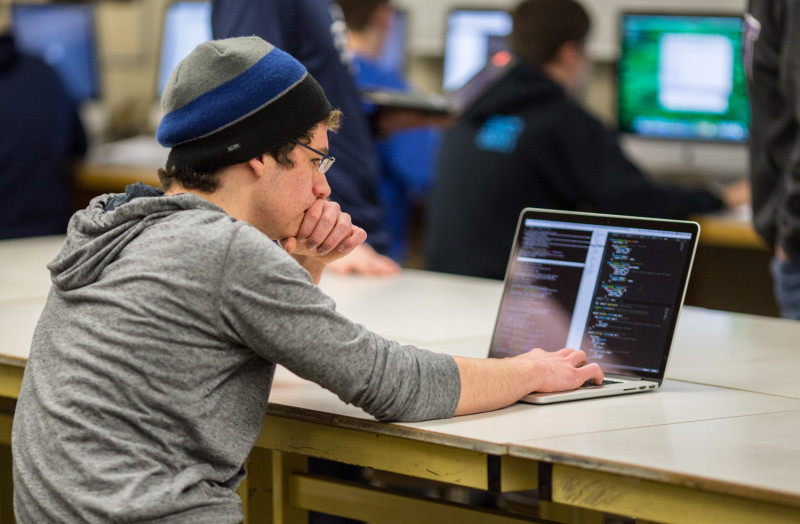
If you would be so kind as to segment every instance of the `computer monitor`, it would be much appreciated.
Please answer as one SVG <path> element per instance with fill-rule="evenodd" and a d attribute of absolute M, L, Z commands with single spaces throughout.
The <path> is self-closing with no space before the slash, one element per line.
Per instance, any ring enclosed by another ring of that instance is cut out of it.
<path fill-rule="evenodd" d="M 72 97 L 79 103 L 100 97 L 100 85 L 94 8 L 92 4 L 67 3 L 48 3 L 46 4 L 14 4 L 12 8 L 12 25 L 17 45 L 21 51 L 41 57 L 56 70 Z"/>
<path fill-rule="evenodd" d="M 196 46 L 212 39 L 211 20 L 211 1 L 202 1 L 186 0 L 184 1 L 176 1 L 169 4 L 165 13 L 160 50 L 159 66 L 157 87 L 158 97 L 162 94 L 170 75 L 180 61 L 191 53 Z"/>
<path fill-rule="evenodd" d="M 446 25 L 444 59 L 443 90 L 450 92 L 458 89 L 484 67 L 490 58 L 500 51 L 508 49 L 508 36 L 511 31 L 512 24 L 510 12 L 502 10 L 478 9 L 459 9 L 449 11 L 446 18 Z"/>
<path fill-rule="evenodd" d="M 750 113 L 742 55 L 743 18 L 739 15 L 716 15 L 649 13 L 621 13 L 620 36 L 620 52 L 617 82 L 617 108 L 619 128 L 622 132 L 649 138 L 740 143 L 747 141 Z"/>
<path fill-rule="evenodd" d="M 388 32 L 385 39 L 381 54 L 377 57 L 376 61 L 382 69 L 394 72 L 401 76 L 405 76 L 407 50 L 408 28 L 408 14 L 405 9 L 393 8 L 394 12 Z"/>

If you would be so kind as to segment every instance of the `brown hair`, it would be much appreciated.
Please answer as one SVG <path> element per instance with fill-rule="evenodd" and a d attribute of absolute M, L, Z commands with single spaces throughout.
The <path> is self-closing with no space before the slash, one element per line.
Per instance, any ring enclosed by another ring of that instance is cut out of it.
<path fill-rule="evenodd" d="M 196 171 L 190 168 L 177 169 L 173 168 L 168 170 L 160 167 L 158 175 L 162 189 L 166 191 L 170 190 L 172 186 L 176 182 L 187 189 L 192 189 L 212 194 L 220 186 L 219 175 L 219 170 L 211 172 Z M 296 146 L 295 142 L 288 142 L 265 153 L 273 157 L 279 165 L 291 169 L 294 165 L 289 156 Z M 339 128 L 342 114 L 340 110 L 334 109 L 323 122 L 331 132 L 337 132 Z M 295 139 L 306 142 L 311 140 L 313 127 Z"/>
<path fill-rule="evenodd" d="M 347 26 L 352 30 L 357 31 L 361 31 L 365 29 L 369 23 L 370 18 L 377 8 L 385 4 L 389 4 L 390 0 L 338 0 L 337 4 L 341 7 Z"/>
<path fill-rule="evenodd" d="M 538 66 L 543 66 L 552 60 L 562 45 L 570 41 L 583 45 L 590 28 L 590 19 L 585 9 L 574 0 L 525 0 L 512 11 L 512 31 L 510 37 L 510 46 L 513 53 Z"/>

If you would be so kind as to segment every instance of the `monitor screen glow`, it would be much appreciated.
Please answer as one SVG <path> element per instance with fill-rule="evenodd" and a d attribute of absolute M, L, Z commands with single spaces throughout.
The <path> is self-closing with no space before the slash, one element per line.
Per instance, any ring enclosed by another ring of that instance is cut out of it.
<path fill-rule="evenodd" d="M 621 20 L 621 36 L 617 83 L 617 112 L 620 131 L 644 137 L 704 141 L 743 142 L 747 140 L 750 115 L 742 53 L 743 20 L 740 16 L 624 13 Z"/>
<path fill-rule="evenodd" d="M 95 27 L 95 19 L 93 6 L 88 4 L 51 4 L 14 4 L 12 12 L 12 24 L 16 41 L 21 51 L 41 58 L 56 70 L 68 91 L 77 102 L 100 98 L 100 87 Z"/>
<path fill-rule="evenodd" d="M 160 53 L 158 81 L 158 96 L 162 94 L 170 75 L 180 61 L 191 53 L 196 46 L 212 39 L 211 22 L 211 1 L 178 1 L 170 4 L 165 14 Z"/>
<path fill-rule="evenodd" d="M 500 51 L 508 49 L 507 38 L 511 31 L 511 15 L 507 11 L 478 9 L 458 9 L 448 12 L 445 40 L 443 88 L 447 92 L 457 90 L 485 66 L 490 58 Z"/>

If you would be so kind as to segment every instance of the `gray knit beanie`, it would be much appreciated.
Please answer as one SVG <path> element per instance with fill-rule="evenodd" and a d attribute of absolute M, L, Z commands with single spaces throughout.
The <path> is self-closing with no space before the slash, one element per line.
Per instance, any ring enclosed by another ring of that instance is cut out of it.
<path fill-rule="evenodd" d="M 157 132 L 157 139 L 163 146 L 171 148 L 166 167 L 210 172 L 225 166 L 247 161 L 297 138 L 328 117 L 332 109 L 321 87 L 299 62 L 290 55 L 256 36 L 211 41 L 200 45 L 175 68 L 166 85 L 161 102 L 165 113 Z"/>

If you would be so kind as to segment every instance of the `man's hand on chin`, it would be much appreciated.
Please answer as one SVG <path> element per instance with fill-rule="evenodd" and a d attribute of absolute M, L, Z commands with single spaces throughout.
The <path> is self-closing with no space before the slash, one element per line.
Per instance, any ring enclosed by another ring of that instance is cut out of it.
<path fill-rule="evenodd" d="M 315 283 L 319 283 L 322 271 L 329 264 L 351 253 L 364 243 L 366 239 L 366 232 L 361 228 L 352 224 L 349 214 L 342 212 L 338 204 L 329 200 L 319 199 L 307 210 L 297 233 L 294 237 L 290 237 L 280 240 L 279 244 L 285 251 L 291 255 L 310 273 Z"/>

